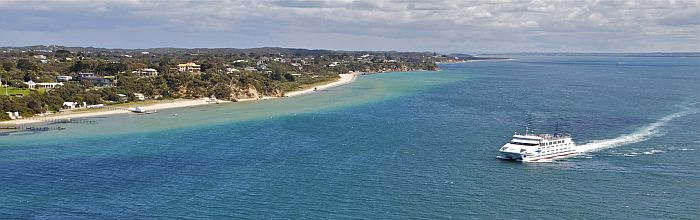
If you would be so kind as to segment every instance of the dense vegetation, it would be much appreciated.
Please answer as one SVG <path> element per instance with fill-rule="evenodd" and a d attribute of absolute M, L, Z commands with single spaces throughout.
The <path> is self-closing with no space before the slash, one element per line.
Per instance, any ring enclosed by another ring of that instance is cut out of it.
<path fill-rule="evenodd" d="M 5 95 L 5 88 L 0 89 L 0 120 L 10 119 L 4 112 L 18 112 L 25 117 L 49 111 L 61 110 L 63 102 L 74 102 L 90 104 L 107 104 L 123 102 L 117 94 L 124 94 L 134 101 L 134 93 L 141 93 L 150 98 L 155 99 L 214 97 L 231 100 L 264 96 L 282 96 L 285 92 L 337 78 L 339 74 L 353 71 L 360 72 L 406 71 L 415 70 L 437 70 L 435 63 L 447 60 L 445 56 L 432 53 L 394 52 L 366 52 L 314 50 L 276 48 L 234 49 L 189 49 L 169 48 L 143 49 L 134 50 L 51 46 L 34 46 L 18 48 L 2 48 L 0 55 L 0 79 L 14 91 Z M 74 80 L 66 82 L 60 88 L 28 90 L 26 82 L 56 82 L 57 76 L 73 76 Z M 87 80 L 75 80 L 80 72 L 94 73 L 98 77 L 107 77 L 114 81 L 110 86 L 98 86 Z M 193 62 L 201 66 L 201 72 L 181 72 L 177 70 L 177 64 Z M 150 68 L 158 71 L 158 76 L 144 76 L 135 71 Z"/>

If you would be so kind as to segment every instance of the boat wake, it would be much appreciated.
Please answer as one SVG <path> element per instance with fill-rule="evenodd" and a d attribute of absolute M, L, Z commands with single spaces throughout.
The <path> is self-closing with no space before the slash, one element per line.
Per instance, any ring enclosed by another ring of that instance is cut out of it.
<path fill-rule="evenodd" d="M 600 150 L 612 148 L 629 144 L 641 142 L 651 138 L 663 135 L 663 133 L 660 128 L 664 126 L 669 122 L 677 118 L 692 114 L 697 113 L 697 109 L 689 107 L 698 103 L 687 106 L 680 106 L 684 109 L 681 111 L 661 118 L 655 122 L 641 128 L 635 132 L 630 134 L 625 134 L 615 138 L 600 140 L 595 140 L 583 145 L 578 146 L 579 152 L 582 153 L 599 151 Z"/>

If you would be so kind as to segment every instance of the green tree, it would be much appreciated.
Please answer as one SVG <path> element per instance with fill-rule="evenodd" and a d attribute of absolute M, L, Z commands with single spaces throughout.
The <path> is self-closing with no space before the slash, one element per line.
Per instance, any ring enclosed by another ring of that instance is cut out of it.
<path fill-rule="evenodd" d="M 292 74 L 286 73 L 285 72 L 284 77 L 287 80 L 285 81 L 294 82 L 296 81 L 295 75 L 294 77 Z"/>
<path fill-rule="evenodd" d="M 18 69 L 25 71 L 38 71 L 39 69 L 37 64 L 28 59 L 19 59 L 16 65 Z"/>
<path fill-rule="evenodd" d="M 15 63 L 10 61 L 6 61 L 2 62 L 2 69 L 9 72 L 10 71 L 15 68 Z"/>

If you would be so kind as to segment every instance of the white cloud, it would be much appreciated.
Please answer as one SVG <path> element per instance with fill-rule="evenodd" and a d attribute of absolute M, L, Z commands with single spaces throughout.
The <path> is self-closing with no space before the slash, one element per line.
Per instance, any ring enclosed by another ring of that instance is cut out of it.
<path fill-rule="evenodd" d="M 625 51 L 648 50 L 699 50 L 700 6 L 698 1 L 688 0 L 613 1 L 591 0 L 584 1 L 522 0 L 479 0 L 475 1 L 435 0 L 418 1 L 400 0 L 341 0 L 299 1 L 293 0 L 271 1 L 235 0 L 219 1 L 91 1 L 66 0 L 62 1 L 0 1 L 0 33 L 42 32 L 49 36 L 55 35 L 68 36 L 89 32 L 96 39 L 87 39 L 91 44 L 130 47 L 166 46 L 205 47 L 210 46 L 245 47 L 263 42 L 275 42 L 279 46 L 326 47 L 332 49 L 374 49 L 367 41 L 389 42 L 398 50 L 425 49 L 424 45 L 432 45 L 434 50 L 506 50 L 510 51 L 529 50 L 606 50 Z M 152 45 L 154 41 L 101 42 L 97 33 L 128 35 L 132 31 L 151 33 L 169 44 Z M 57 43 L 48 38 L 15 39 L 10 35 L 0 35 L 0 40 L 9 44 Z M 320 43 L 316 46 L 313 42 L 342 42 L 336 44 Z M 665 44 L 652 44 L 663 39 Z M 186 38 L 196 34 L 197 39 Z"/>

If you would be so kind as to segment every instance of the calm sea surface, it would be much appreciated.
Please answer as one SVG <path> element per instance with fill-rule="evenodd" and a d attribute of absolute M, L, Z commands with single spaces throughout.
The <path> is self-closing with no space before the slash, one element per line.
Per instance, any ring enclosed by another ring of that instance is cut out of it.
<path fill-rule="evenodd" d="M 290 218 L 294 219 L 383 218 L 467 219 L 472 218 L 561 219 L 700 219 L 700 58 L 563 56 L 559 57 L 529 56 L 512 61 L 445 64 L 439 72 L 388 73 L 361 77 L 354 83 L 309 95 L 284 99 L 164 110 L 152 115 L 126 114 L 94 119 L 97 124 L 61 124 L 67 130 L 0 136 L 0 218 L 207 218 Z M 530 129 L 545 132 L 564 131 L 572 134 L 577 143 L 586 147 L 587 153 L 577 157 L 554 162 L 525 164 L 500 161 L 495 158 L 497 151 L 516 130 L 523 130 L 526 124 Z"/>

